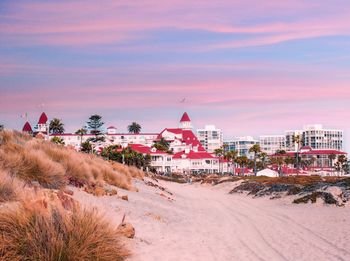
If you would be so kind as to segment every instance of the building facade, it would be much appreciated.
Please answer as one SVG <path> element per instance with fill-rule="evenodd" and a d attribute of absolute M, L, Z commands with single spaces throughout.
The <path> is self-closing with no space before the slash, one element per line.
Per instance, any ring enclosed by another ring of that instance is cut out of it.
<path fill-rule="evenodd" d="M 298 148 L 298 144 L 295 143 L 293 137 L 299 135 L 301 140 L 301 146 L 308 146 L 314 149 L 332 150 L 336 150 L 343 151 L 344 135 L 343 130 L 335 129 L 326 129 L 320 124 L 315 124 L 313 125 L 305 125 L 302 130 L 296 130 L 286 131 L 286 146 L 287 150 L 292 151 L 296 151 Z"/>
<path fill-rule="evenodd" d="M 224 143 L 224 147 L 226 151 L 237 151 L 239 157 L 240 156 L 247 156 L 248 158 L 252 158 L 253 156 L 253 154 L 249 153 L 249 150 L 253 145 L 258 144 L 258 141 L 253 138 L 254 137 L 248 136 L 244 136 L 240 137 L 237 137 L 233 139 L 230 141 L 225 141 Z"/>
<path fill-rule="evenodd" d="M 263 136 L 259 136 L 259 144 L 262 152 L 264 152 L 268 154 L 269 155 L 276 153 L 276 151 L 281 150 L 286 150 L 286 136 L 284 135 L 261 135 Z"/>
<path fill-rule="evenodd" d="M 223 143 L 223 135 L 221 129 L 215 129 L 217 128 L 213 125 L 207 125 L 202 129 L 198 129 L 197 132 L 197 138 L 198 138 L 202 145 L 208 153 L 214 153 L 215 149 L 222 147 Z"/>

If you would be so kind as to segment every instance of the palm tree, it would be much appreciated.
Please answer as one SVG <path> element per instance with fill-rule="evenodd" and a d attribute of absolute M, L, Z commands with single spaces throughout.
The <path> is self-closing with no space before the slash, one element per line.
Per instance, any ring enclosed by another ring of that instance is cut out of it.
<path fill-rule="evenodd" d="M 221 170 L 220 172 L 221 168 L 220 165 L 221 167 L 220 159 L 221 161 L 221 159 L 224 155 L 224 151 L 223 147 L 219 147 L 221 148 L 218 148 L 214 150 L 214 154 L 219 158 L 219 172 L 223 173 L 222 172 Z"/>
<path fill-rule="evenodd" d="M 128 132 L 130 133 L 139 134 L 142 128 L 141 125 L 136 122 L 132 122 L 128 127 Z"/>
<path fill-rule="evenodd" d="M 249 158 L 248 160 L 247 156 L 244 155 L 242 156 L 237 157 L 236 162 L 240 167 L 241 169 L 241 174 L 243 177 L 244 173 L 244 167 L 246 167 L 249 163 Z"/>
<path fill-rule="evenodd" d="M 333 162 L 336 158 L 336 155 L 334 154 L 330 154 L 329 156 L 328 154 L 329 162 L 329 167 L 333 168 Z"/>
<path fill-rule="evenodd" d="M 51 143 L 52 142 L 59 145 L 65 145 L 64 140 L 62 138 L 55 136 L 51 139 Z"/>
<path fill-rule="evenodd" d="M 80 135 L 80 147 L 82 146 L 82 142 L 83 136 L 87 134 L 87 130 L 86 127 L 83 127 L 79 129 L 75 132 L 75 134 Z"/>
<path fill-rule="evenodd" d="M 285 160 L 284 160 L 287 166 L 295 163 L 295 159 L 291 157 L 286 157 Z"/>
<path fill-rule="evenodd" d="M 235 162 L 237 158 L 238 154 L 238 152 L 236 151 L 228 151 L 224 154 L 224 158 L 230 162 L 230 160 L 233 166 L 233 175 L 235 175 L 235 164 L 236 164 Z"/>
<path fill-rule="evenodd" d="M 286 151 L 284 150 L 277 150 L 276 153 L 278 155 L 282 155 L 286 154 Z"/>
<path fill-rule="evenodd" d="M 257 158 L 259 154 L 260 152 L 261 154 L 261 149 L 259 144 L 255 144 L 249 149 L 249 153 L 254 153 L 254 174 L 256 177 L 257 173 L 257 166 L 256 164 Z"/>
<path fill-rule="evenodd" d="M 338 158 L 337 165 L 338 169 L 341 173 L 347 169 L 347 164 L 348 160 L 346 156 L 344 155 L 339 155 Z"/>
<path fill-rule="evenodd" d="M 296 162 L 296 166 L 299 171 L 300 165 L 299 161 L 299 156 L 300 148 L 303 143 L 301 135 L 296 135 L 294 136 L 293 137 L 293 143 L 296 144 L 297 144 Z"/>
<path fill-rule="evenodd" d="M 153 147 L 157 149 L 158 150 L 165 151 L 163 152 L 168 152 L 169 150 L 170 145 L 169 142 L 168 142 L 163 138 L 160 139 L 160 140 L 154 143 Z"/>
<path fill-rule="evenodd" d="M 49 130 L 50 134 L 60 134 L 64 133 L 65 129 L 64 130 L 64 125 L 60 119 L 56 118 L 55 118 L 51 120 L 49 126 Z"/>
<path fill-rule="evenodd" d="M 262 167 L 265 168 L 266 168 L 266 164 L 268 157 L 267 153 L 263 152 L 261 152 L 260 155 L 259 154 L 262 163 Z"/>
<path fill-rule="evenodd" d="M 272 164 L 276 164 L 278 166 L 278 170 L 279 176 L 282 176 L 282 166 L 284 165 L 285 161 L 283 158 L 284 157 L 282 157 L 276 156 L 278 157 L 273 157 L 270 159 L 270 163 Z"/>

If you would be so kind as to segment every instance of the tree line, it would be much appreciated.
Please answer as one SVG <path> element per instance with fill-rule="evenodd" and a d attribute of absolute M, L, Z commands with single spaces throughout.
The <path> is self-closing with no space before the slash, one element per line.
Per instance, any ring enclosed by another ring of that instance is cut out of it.
<path fill-rule="evenodd" d="M 282 172 L 282 167 L 292 165 L 297 169 L 309 167 L 313 165 L 315 158 L 308 159 L 304 159 L 300 157 L 300 148 L 298 148 L 295 157 L 287 156 L 286 151 L 282 150 L 276 151 L 275 155 L 269 158 L 266 153 L 261 151 L 260 145 L 255 144 L 247 151 L 253 154 L 253 159 L 250 159 L 245 155 L 238 156 L 238 151 L 229 151 L 225 145 L 215 150 L 214 153 L 220 159 L 224 159 L 231 163 L 233 167 L 233 172 L 236 173 L 235 168 L 238 167 L 240 168 L 240 172 L 243 176 L 245 168 L 253 169 L 255 176 L 258 171 L 264 169 L 269 165 L 275 165 L 278 167 L 278 171 L 281 176 Z M 333 168 L 337 171 L 343 173 L 348 173 L 349 171 L 348 158 L 344 155 L 338 155 L 332 154 L 328 156 L 329 162 L 330 162 L 329 167 Z M 337 161 L 334 165 L 333 163 L 336 158 Z M 300 145 L 300 141 L 298 141 Z"/>
<path fill-rule="evenodd" d="M 90 151 L 92 147 L 92 143 L 98 142 L 100 141 L 104 141 L 104 136 L 102 132 L 102 128 L 104 124 L 101 115 L 95 114 L 89 117 L 86 123 L 86 125 L 77 130 L 74 134 L 80 135 L 81 139 L 81 146 L 84 151 Z M 64 134 L 65 130 L 64 124 L 61 119 L 53 118 L 49 124 L 49 134 Z M 140 124 L 136 122 L 132 122 L 127 128 L 128 132 L 136 134 L 140 133 L 142 128 Z M 60 144 L 64 144 L 64 140 L 59 137 L 53 137 L 51 140 L 56 143 Z M 86 141 L 82 143 L 83 137 L 85 134 L 92 134 L 93 136 Z"/>

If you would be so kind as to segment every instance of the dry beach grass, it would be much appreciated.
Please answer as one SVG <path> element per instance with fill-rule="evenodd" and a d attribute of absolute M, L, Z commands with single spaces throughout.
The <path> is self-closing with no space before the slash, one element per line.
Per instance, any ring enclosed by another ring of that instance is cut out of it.
<path fill-rule="evenodd" d="M 81 208 L 69 195 L 64 193 L 66 187 L 72 180 L 80 184 L 97 186 L 114 185 L 123 189 L 132 190 L 131 177 L 143 178 L 142 172 L 119 164 L 111 164 L 95 156 L 82 154 L 52 143 L 37 139 L 18 132 L 8 131 L 1 131 L 0 136 L 0 260 L 124 260 L 129 254 L 124 245 L 116 227 L 108 223 L 94 210 Z"/>

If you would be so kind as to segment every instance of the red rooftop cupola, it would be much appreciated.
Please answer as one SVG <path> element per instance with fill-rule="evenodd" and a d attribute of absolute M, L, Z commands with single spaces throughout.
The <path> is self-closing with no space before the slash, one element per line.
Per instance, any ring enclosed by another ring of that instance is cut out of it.
<path fill-rule="evenodd" d="M 188 112 L 184 112 L 184 113 L 180 121 L 180 123 L 185 122 L 190 122 L 191 121 L 187 113 Z"/>
<path fill-rule="evenodd" d="M 22 129 L 23 132 L 33 133 L 32 127 L 31 126 L 29 122 L 27 121 L 24 125 Z"/>
<path fill-rule="evenodd" d="M 40 117 L 38 123 L 39 124 L 46 124 L 48 120 L 48 118 L 46 114 L 44 113 L 46 112 L 43 112 Z"/>
<path fill-rule="evenodd" d="M 180 128 L 183 129 L 192 129 L 191 121 L 186 111 L 181 118 L 180 123 Z"/>

